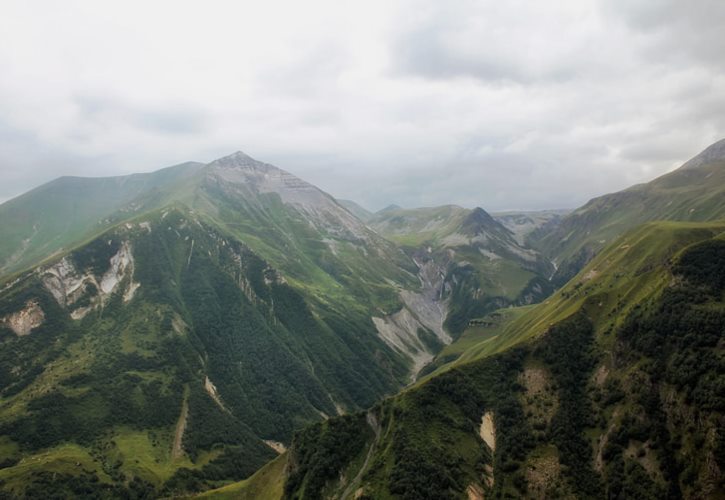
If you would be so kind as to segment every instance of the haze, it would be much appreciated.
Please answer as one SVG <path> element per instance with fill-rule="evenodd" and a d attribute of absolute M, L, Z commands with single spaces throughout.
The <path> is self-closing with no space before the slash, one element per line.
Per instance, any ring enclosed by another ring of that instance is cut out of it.
<path fill-rule="evenodd" d="M 208 161 L 240 149 L 256 158 L 282 167 L 340 198 L 353 199 L 373 210 L 393 202 L 408 207 L 453 203 L 495 210 L 575 207 L 591 197 L 651 179 L 674 168 L 725 134 L 725 125 L 725 3 L 717 1 L 506 1 L 406 2 L 178 2 L 56 2 L 3 1 L 0 32 L 0 202 L 61 175 L 117 175 L 152 170 L 189 160 Z"/>

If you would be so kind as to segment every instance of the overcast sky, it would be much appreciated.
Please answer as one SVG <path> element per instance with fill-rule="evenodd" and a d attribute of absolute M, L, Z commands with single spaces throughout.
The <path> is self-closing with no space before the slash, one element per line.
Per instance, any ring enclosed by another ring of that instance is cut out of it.
<path fill-rule="evenodd" d="M 721 0 L 579 0 L 547 2 L 536 0 L 328 1 L 64 1 L 0 0 L 0 202 L 61 175 L 115 175 L 152 170 L 189 160 L 209 161 L 237 150 L 290 171 L 338 197 L 353 199 L 373 210 L 393 202 L 408 207 L 453 203 L 495 210 L 576 207 L 591 197 L 651 179 L 672 169 L 725 134 L 725 3 Z"/>

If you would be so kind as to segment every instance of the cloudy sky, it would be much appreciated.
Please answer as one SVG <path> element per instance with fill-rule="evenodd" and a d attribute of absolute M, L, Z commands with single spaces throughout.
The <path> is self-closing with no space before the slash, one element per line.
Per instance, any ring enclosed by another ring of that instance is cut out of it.
<path fill-rule="evenodd" d="M 0 1 L 0 202 L 61 175 L 115 175 L 151 170 L 189 160 L 208 161 L 238 150 L 291 171 L 338 197 L 351 198 L 374 210 L 393 202 L 407 207 L 453 203 L 493 210 L 574 207 L 597 195 L 651 179 L 674 168 L 725 133 L 725 2 L 718 0 L 564 0 L 549 3 L 535 0 L 301 1 L 54 1 Z"/>

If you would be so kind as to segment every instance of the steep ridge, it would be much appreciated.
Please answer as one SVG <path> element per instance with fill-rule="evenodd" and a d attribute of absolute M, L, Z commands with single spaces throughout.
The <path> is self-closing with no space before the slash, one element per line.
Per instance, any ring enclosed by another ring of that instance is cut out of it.
<path fill-rule="evenodd" d="M 562 219 L 557 228 L 544 228 L 533 233 L 529 239 L 532 245 L 558 263 L 558 270 L 552 281 L 559 287 L 571 278 L 598 252 L 627 230 L 645 222 L 657 220 L 704 221 L 715 220 L 725 214 L 725 139 L 711 146 L 678 169 L 648 183 L 634 186 L 625 190 L 595 198 Z"/>
<path fill-rule="evenodd" d="M 382 430 L 379 441 L 369 434 L 362 414 L 312 427 L 297 435 L 289 452 L 285 497 L 293 498 L 332 496 L 346 489 L 348 477 L 363 477 L 357 496 L 364 498 L 459 498 L 472 491 L 485 496 L 691 498 L 716 498 L 723 495 L 723 454 L 725 447 L 720 431 L 725 423 L 725 402 L 721 394 L 725 330 L 725 223 L 660 223 L 650 223 L 627 233 L 604 250 L 567 286 L 505 327 L 497 342 L 480 355 L 375 406 L 372 410 Z M 353 450 L 342 453 L 339 447 L 343 435 L 368 436 Z M 488 416 L 495 431 L 495 446 L 488 444 L 479 431 Z M 359 471 L 360 458 L 375 442 L 375 450 L 366 471 Z M 322 469 L 317 461 L 334 456 L 336 467 Z"/>

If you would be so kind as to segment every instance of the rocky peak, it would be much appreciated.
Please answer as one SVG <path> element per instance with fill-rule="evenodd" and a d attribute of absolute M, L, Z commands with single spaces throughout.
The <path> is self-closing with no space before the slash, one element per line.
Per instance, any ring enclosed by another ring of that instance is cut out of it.
<path fill-rule="evenodd" d="M 476 207 L 466 216 L 461 225 L 461 233 L 469 235 L 478 235 L 485 231 L 490 232 L 498 233 L 502 231 L 505 233 L 509 232 L 506 228 L 496 221 L 493 217 L 480 207 Z"/>
<path fill-rule="evenodd" d="M 275 169 L 272 165 L 267 164 L 258 161 L 241 151 L 237 151 L 237 152 L 213 161 L 208 165 L 211 167 L 225 168 L 244 167 L 252 167 L 263 168 L 265 167 Z"/>
<path fill-rule="evenodd" d="M 283 203 L 292 206 L 303 214 L 311 225 L 344 239 L 362 240 L 370 237 L 369 231 L 362 222 L 341 206 L 329 195 L 313 185 L 280 168 L 258 161 L 240 151 L 207 164 L 207 180 L 222 188 L 230 196 L 244 198 L 247 202 L 264 203 L 259 195 L 277 193 Z"/>
<path fill-rule="evenodd" d="M 725 138 L 716 142 L 688 161 L 680 168 L 685 169 L 690 169 L 699 167 L 716 161 L 725 160 Z"/>

